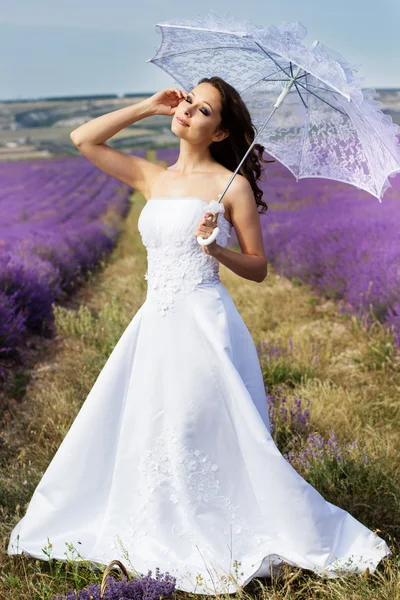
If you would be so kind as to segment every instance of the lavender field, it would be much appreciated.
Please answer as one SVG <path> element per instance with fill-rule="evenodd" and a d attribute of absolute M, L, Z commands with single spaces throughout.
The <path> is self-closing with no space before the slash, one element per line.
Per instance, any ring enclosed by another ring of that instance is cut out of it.
<path fill-rule="evenodd" d="M 52 304 L 64 294 L 69 294 L 76 286 L 82 277 L 100 261 L 114 246 L 120 230 L 120 223 L 128 212 L 130 187 L 105 174 L 84 157 L 64 157 L 45 160 L 0 163 L 0 377 L 4 372 L 4 365 L 19 358 L 18 348 L 27 332 L 46 334 L 50 331 L 53 323 Z"/>
<path fill-rule="evenodd" d="M 261 218 L 265 249 L 269 262 L 280 275 L 311 285 L 329 298 L 341 301 L 341 309 L 357 316 L 368 326 L 376 319 L 392 330 L 397 345 L 400 345 L 400 174 L 389 180 L 390 184 L 381 202 L 371 195 L 350 185 L 322 178 L 310 178 L 297 180 L 279 161 L 264 165 L 263 181 L 257 184 L 264 190 L 263 200 L 268 206 L 268 211 Z M 177 160 L 178 150 L 158 150 L 157 158 L 171 165 Z M 232 244 L 237 239 L 232 231 Z M 265 153 L 268 159 L 274 158 Z"/>
<path fill-rule="evenodd" d="M 279 578 L 263 583 L 262 579 L 237 594 L 240 600 L 260 600 L 284 597 L 288 600 L 366 600 L 395 598 L 400 585 L 399 552 L 399 502 L 400 494 L 398 393 L 400 382 L 400 355 L 388 340 L 390 336 L 384 327 L 375 327 L 371 332 L 342 318 L 335 302 L 327 300 L 315 290 L 279 275 L 272 268 L 262 286 L 237 276 L 233 271 L 221 264 L 221 277 L 255 341 L 266 392 L 273 440 L 287 461 L 328 501 L 346 510 L 389 543 L 394 556 L 380 562 L 375 572 L 329 580 L 304 570 L 289 568 Z M 52 557 L 51 537 L 42 551 L 50 560 L 39 560 L 23 554 L 17 559 L 6 552 L 9 536 L 93 386 L 111 351 L 145 300 L 146 290 L 143 279 L 148 257 L 138 231 L 138 220 L 146 199 L 138 192 L 132 196 L 132 203 L 118 241 L 118 251 L 112 253 L 96 277 L 87 278 L 73 302 L 54 306 L 55 328 L 61 343 L 49 344 L 51 351 L 38 359 L 21 403 L 20 396 L 9 395 L 0 433 L 0 504 L 2 508 L 0 523 L 0 598 L 19 600 L 99 597 L 103 571 L 94 572 L 76 557 L 81 558 L 79 544 L 66 542 L 66 563 Z M 270 209 L 262 219 L 264 234 L 272 233 L 280 211 L 288 218 L 314 202 L 313 198 L 296 196 L 296 191 L 307 182 L 293 183 L 293 179 L 274 162 L 267 166 L 266 186 L 276 178 L 275 199 L 271 192 L 264 197 Z M 131 584 L 108 577 L 106 597 L 174 595 L 174 581 L 161 579 L 157 570 L 151 577 L 133 578 Z M 333 182 L 320 180 L 313 183 L 322 187 L 318 197 L 322 208 L 325 190 L 328 200 L 333 194 Z M 123 562 L 129 569 L 136 561 L 127 555 Z M 376 352 L 387 347 L 387 362 Z M 171 162 L 175 158 L 164 151 L 161 156 Z M 145 156 L 154 161 L 154 151 Z"/>

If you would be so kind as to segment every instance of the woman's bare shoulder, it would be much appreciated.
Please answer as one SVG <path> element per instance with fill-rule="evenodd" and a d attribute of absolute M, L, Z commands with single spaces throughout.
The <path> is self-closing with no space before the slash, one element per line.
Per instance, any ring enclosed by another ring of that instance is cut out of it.
<path fill-rule="evenodd" d="M 153 190 L 156 182 L 158 184 L 162 183 L 163 179 L 168 169 L 164 166 L 153 162 L 155 168 L 150 171 L 149 175 L 149 179 L 147 188 L 147 192 L 144 194 L 146 201 L 152 198 L 153 194 Z"/>
<path fill-rule="evenodd" d="M 235 197 L 239 194 L 250 185 L 246 177 L 237 172 L 231 182 L 231 179 L 234 173 L 235 172 L 228 169 L 224 169 L 224 172 L 221 172 L 221 177 L 220 181 L 221 187 L 221 193 L 225 188 L 229 181 L 230 182 L 229 186 L 224 196 L 225 204 L 231 205 Z"/>

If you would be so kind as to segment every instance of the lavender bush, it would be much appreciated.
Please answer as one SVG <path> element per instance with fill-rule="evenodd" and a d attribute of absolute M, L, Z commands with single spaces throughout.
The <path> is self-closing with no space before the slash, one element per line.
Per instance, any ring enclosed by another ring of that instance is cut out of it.
<path fill-rule="evenodd" d="M 400 493 L 395 473 L 397 466 L 392 471 L 384 460 L 384 456 L 373 458 L 366 453 L 362 445 L 357 440 L 340 442 L 332 427 L 327 437 L 315 431 L 310 421 L 310 400 L 304 407 L 301 396 L 296 397 L 289 403 L 286 396 L 287 386 L 282 384 L 275 387 L 273 393 L 266 388 L 271 427 L 271 434 L 278 448 L 285 458 L 299 474 L 329 501 L 349 511 L 369 527 L 380 527 L 395 536 L 399 534 L 398 523 L 394 522 L 392 516 L 398 512 L 398 500 Z"/>
<path fill-rule="evenodd" d="M 269 412 L 271 434 L 280 451 L 289 462 L 304 474 L 308 474 L 315 469 L 325 471 L 329 462 L 343 463 L 352 456 L 352 452 L 357 446 L 357 441 L 346 443 L 341 445 L 335 433 L 331 427 L 327 441 L 321 434 L 312 431 L 310 420 L 310 399 L 305 407 L 302 406 L 302 398 L 300 394 L 291 401 L 291 407 L 288 407 L 286 391 L 288 385 L 282 384 L 275 387 L 274 393 L 269 392 L 268 386 L 266 386 L 266 394 Z M 369 456 L 363 455 L 362 459 L 365 465 L 370 460 Z"/>
<path fill-rule="evenodd" d="M 381 203 L 368 193 L 340 182 L 315 178 L 303 179 L 298 182 L 285 167 L 277 161 L 267 167 L 263 182 L 264 198 L 269 208 L 266 215 L 261 218 L 266 254 L 277 272 L 284 276 L 306 282 L 330 298 L 343 301 L 342 310 L 364 318 L 364 324 L 372 323 L 375 318 L 392 330 L 398 345 L 400 345 L 400 230 L 397 225 L 400 218 L 400 175 L 391 179 L 391 186 L 386 192 Z"/>
<path fill-rule="evenodd" d="M 313 470 L 318 469 L 325 471 L 329 468 L 327 463 L 333 463 L 334 466 L 342 464 L 351 457 L 353 449 L 357 447 L 357 440 L 344 445 L 339 444 L 337 437 L 331 427 L 328 441 L 321 434 L 313 433 L 309 434 L 302 449 L 298 451 L 290 451 L 284 455 L 293 466 L 301 467 L 302 471 L 309 473 Z M 367 454 L 362 457 L 366 465 L 369 462 L 370 458 Z"/>
<path fill-rule="evenodd" d="M 268 406 L 270 421 L 270 428 L 271 434 L 282 455 L 295 447 L 299 439 L 311 430 L 310 419 L 310 400 L 307 401 L 307 405 L 303 408 L 301 395 L 295 396 L 289 408 L 286 394 L 288 386 L 283 383 L 275 386 L 273 393 L 269 391 L 268 385 L 266 385 L 266 395 Z"/>
<path fill-rule="evenodd" d="M 0 360 L 15 356 L 17 347 L 27 330 L 41 334 L 47 334 L 53 322 L 52 303 L 63 294 L 70 293 L 88 271 L 97 265 L 104 255 L 114 247 L 119 232 L 121 219 L 125 217 L 129 208 L 129 195 L 131 188 L 104 173 L 82 156 L 16 162 L 12 161 L 0 163 L 0 209 L 2 217 L 0 227 Z"/>

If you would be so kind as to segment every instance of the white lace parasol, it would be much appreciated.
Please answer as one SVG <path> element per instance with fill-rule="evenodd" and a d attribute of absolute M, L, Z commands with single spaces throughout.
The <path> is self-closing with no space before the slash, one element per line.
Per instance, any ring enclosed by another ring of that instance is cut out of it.
<path fill-rule="evenodd" d="M 310 49 L 302 42 L 307 30 L 299 21 L 281 22 L 279 26 L 259 27 L 251 20 L 240 22 L 229 15 L 217 16 L 212 9 L 206 17 L 187 20 L 177 19 L 160 22 L 155 26 L 162 39 L 154 57 L 148 60 L 167 72 L 183 90 L 190 90 L 203 77 L 219 76 L 236 88 L 249 110 L 257 135 L 219 198 L 219 203 L 255 142 L 263 145 L 266 151 L 286 166 L 296 178 L 319 177 L 345 182 L 364 190 L 381 200 L 387 188 L 392 186 L 388 179 L 400 171 L 400 127 L 381 111 L 382 104 L 372 98 L 376 92 L 373 88 L 362 90 L 361 83 L 366 78 L 357 76 L 357 67 L 351 65 L 336 51 L 316 41 Z"/>

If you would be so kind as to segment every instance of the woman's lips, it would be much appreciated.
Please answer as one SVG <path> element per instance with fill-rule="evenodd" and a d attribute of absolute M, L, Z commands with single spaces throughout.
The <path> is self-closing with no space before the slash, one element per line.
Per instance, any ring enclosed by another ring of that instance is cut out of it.
<path fill-rule="evenodd" d="M 184 126 L 189 126 L 184 122 L 178 117 L 177 116 L 177 121 Z"/>

